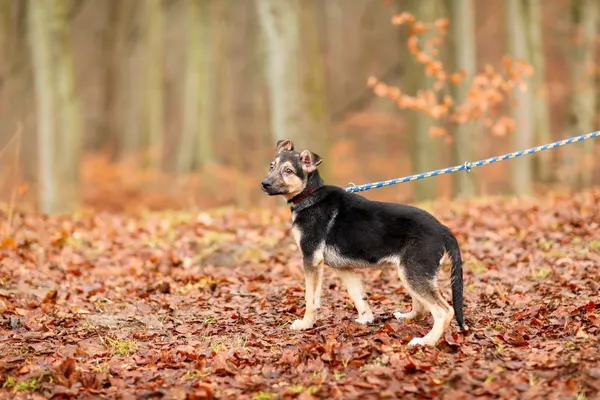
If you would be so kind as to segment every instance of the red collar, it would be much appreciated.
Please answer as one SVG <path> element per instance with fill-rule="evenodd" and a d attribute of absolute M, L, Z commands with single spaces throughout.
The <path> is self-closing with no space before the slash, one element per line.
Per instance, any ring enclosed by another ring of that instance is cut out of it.
<path fill-rule="evenodd" d="M 316 190 L 315 188 L 311 188 L 308 192 L 303 194 L 299 194 L 288 201 L 288 203 L 298 204 L 298 203 L 306 198 Z"/>

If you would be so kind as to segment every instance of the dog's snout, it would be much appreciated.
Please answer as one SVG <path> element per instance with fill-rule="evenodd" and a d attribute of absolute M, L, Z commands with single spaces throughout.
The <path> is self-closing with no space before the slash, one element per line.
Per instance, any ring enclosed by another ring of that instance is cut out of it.
<path fill-rule="evenodd" d="M 271 185 L 271 182 L 268 180 L 266 179 L 262 181 L 261 185 L 264 189 L 268 189 Z"/>

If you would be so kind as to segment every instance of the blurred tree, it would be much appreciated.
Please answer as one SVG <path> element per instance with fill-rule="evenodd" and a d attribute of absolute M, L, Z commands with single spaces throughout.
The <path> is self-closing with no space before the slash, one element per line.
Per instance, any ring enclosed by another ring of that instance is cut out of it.
<path fill-rule="evenodd" d="M 299 0 L 257 0 L 257 9 L 261 28 L 266 45 L 266 74 L 269 96 L 271 134 L 274 140 L 289 138 L 300 148 L 304 148 L 308 143 L 305 139 L 301 126 L 304 108 L 302 96 L 303 89 L 300 77 L 300 64 L 304 58 L 300 51 L 300 20 L 299 15 L 300 9 Z"/>
<path fill-rule="evenodd" d="M 125 132 L 122 128 L 120 117 L 122 104 L 119 98 L 124 83 L 121 65 L 121 61 L 125 58 L 126 31 L 127 25 L 126 11 L 129 3 L 118 0 L 109 0 L 105 2 L 106 14 L 103 36 L 103 44 L 104 74 L 102 87 L 104 91 L 103 102 L 103 117 L 100 122 L 98 137 L 102 139 L 100 144 L 109 144 L 113 161 L 125 149 L 121 146 Z"/>
<path fill-rule="evenodd" d="M 180 173 L 187 173 L 193 169 L 194 162 L 200 170 L 213 156 L 211 137 L 211 114 L 209 109 L 212 81 L 210 74 L 212 43 L 211 35 L 210 0 L 186 0 L 186 30 L 187 34 L 186 61 L 183 112 L 183 124 L 182 131 L 179 141 L 179 149 L 176 159 L 176 171 Z"/>
<path fill-rule="evenodd" d="M 12 30 L 12 20 L 11 16 L 12 12 L 12 0 L 0 0 L 0 93 L 1 93 L 7 77 L 8 68 L 9 66 L 10 42 Z"/>
<path fill-rule="evenodd" d="M 526 61 L 531 59 L 529 52 L 529 47 L 526 38 L 526 28 L 529 24 L 526 3 L 522 0 L 506 0 L 506 19 L 508 38 L 509 53 L 514 59 Z M 512 135 L 512 147 L 516 150 L 532 147 L 534 135 L 532 119 L 532 105 L 530 89 L 522 90 L 517 86 L 513 91 L 513 96 L 517 103 L 513 108 L 513 117 L 515 121 L 515 131 Z M 532 157 L 520 157 L 511 161 L 511 177 L 512 189 L 515 194 L 522 196 L 530 196 L 533 190 L 532 183 Z"/>
<path fill-rule="evenodd" d="M 54 102 L 55 94 L 53 82 L 54 77 L 50 31 L 48 24 L 51 18 L 51 4 L 45 1 L 29 0 L 29 19 L 28 24 L 30 45 L 33 63 L 33 73 L 35 84 L 37 116 L 37 125 L 38 169 L 39 173 L 38 180 L 39 206 L 41 212 L 51 214 L 59 212 L 60 202 L 58 196 L 59 192 L 57 174 L 57 159 L 60 159 L 56 153 L 55 140 L 55 106 Z"/>
<path fill-rule="evenodd" d="M 464 103 L 467 99 L 472 79 L 476 73 L 477 63 L 476 55 L 475 14 L 473 0 L 448 0 L 448 7 L 451 21 L 450 28 L 450 34 L 452 70 L 456 71 L 461 70 L 466 71 L 465 84 L 453 86 L 453 92 L 454 101 L 458 103 Z M 453 148 L 454 164 L 458 165 L 475 159 L 475 121 L 470 120 L 462 124 L 453 125 L 452 133 L 455 139 Z M 463 197 L 470 197 L 475 195 L 474 174 L 459 173 L 453 175 L 453 189 L 456 196 Z"/>
<path fill-rule="evenodd" d="M 300 24 L 302 28 L 301 58 L 297 61 L 301 62 L 303 79 L 302 86 L 304 90 L 304 107 L 305 117 L 301 119 L 305 123 L 302 130 L 309 135 L 311 148 L 326 160 L 329 156 L 330 142 L 328 133 L 329 113 L 327 107 L 328 103 L 325 58 L 323 46 L 321 39 L 322 35 L 317 18 L 319 14 L 325 12 L 324 3 L 317 0 L 304 0 L 300 12 Z M 329 177 L 329 168 L 331 164 L 328 160 L 320 165 L 320 174 L 326 181 Z"/>
<path fill-rule="evenodd" d="M 527 33 L 530 50 L 530 59 L 526 60 L 532 65 L 534 72 L 531 83 L 531 91 L 533 98 L 533 129 L 537 144 L 543 144 L 552 142 L 550 122 L 548 96 L 548 90 L 546 80 L 545 51 L 543 35 L 542 0 L 523 0 L 526 2 L 527 20 Z M 551 162 L 553 153 L 549 152 L 540 152 L 533 160 L 535 167 L 536 177 L 539 181 L 547 183 L 551 181 L 552 177 L 552 169 Z"/>
<path fill-rule="evenodd" d="M 162 157 L 164 137 L 164 107 L 163 103 L 164 89 L 163 85 L 164 73 L 164 18 L 162 0 L 146 0 L 145 20 L 146 50 L 145 68 L 146 76 L 146 89 L 144 118 L 147 143 L 150 151 L 149 168 L 157 170 L 162 167 Z"/>
<path fill-rule="evenodd" d="M 571 79 L 572 89 L 570 99 L 569 136 L 578 135 L 596 130 L 595 123 L 597 100 L 597 90 L 594 71 L 596 52 L 597 27 L 600 7 L 596 0 L 572 0 L 571 7 L 572 24 L 575 31 L 575 43 L 572 48 L 571 65 Z M 594 152 L 596 141 L 590 140 L 582 143 L 583 154 L 579 177 L 575 176 L 576 168 L 567 168 L 566 182 L 579 188 L 587 187 L 591 185 L 593 178 L 595 159 Z M 575 160 L 566 156 L 565 161 L 573 164 Z"/>
<path fill-rule="evenodd" d="M 244 159 L 243 155 L 245 151 L 242 138 L 240 134 L 240 121 L 236 114 L 236 106 L 238 98 L 234 89 L 240 85 L 240 74 L 236 72 L 243 68 L 240 64 L 232 61 L 236 55 L 241 53 L 240 49 L 236 48 L 243 23 L 241 17 L 252 10 L 247 3 L 232 8 L 225 2 L 215 1 L 212 17 L 215 22 L 213 33 L 215 50 L 213 60 L 215 71 L 214 77 L 216 89 L 215 94 L 219 107 L 215 107 L 215 117 L 219 122 L 219 139 L 225 144 L 227 151 L 224 157 L 232 167 L 235 183 L 234 193 L 235 203 L 239 206 L 246 206 L 249 192 L 243 186 Z"/>
<path fill-rule="evenodd" d="M 51 0 L 52 8 L 51 19 L 52 23 L 51 28 L 54 56 L 54 65 L 56 88 L 56 107 L 55 111 L 59 119 L 59 132 L 55 139 L 58 170 L 61 184 L 61 205 L 67 213 L 73 211 L 79 202 L 80 163 L 81 153 L 81 126 L 78 102 L 75 91 L 75 77 L 72 47 L 70 39 L 70 30 L 68 17 L 67 0 Z"/>
<path fill-rule="evenodd" d="M 435 121 L 425 113 L 411 113 L 410 117 L 412 128 L 412 159 L 413 173 L 426 172 L 440 167 L 439 162 L 439 138 L 431 138 L 429 132 Z M 407 67 L 404 85 L 409 93 L 418 93 L 421 89 L 431 87 L 434 81 L 433 77 L 427 75 L 425 69 L 411 57 L 407 55 Z M 412 0 L 408 2 L 400 0 L 412 13 L 420 21 L 431 23 L 444 12 L 440 0 Z M 425 179 L 414 182 L 414 195 L 415 201 L 431 200 L 437 196 L 437 179 Z M 422 41 L 426 42 L 436 34 L 432 31 L 423 33 Z M 403 48 L 407 47 L 403 44 Z"/>
<path fill-rule="evenodd" d="M 143 56 L 143 39 L 140 34 L 147 19 L 145 13 L 139 10 L 145 10 L 144 0 L 130 0 L 119 4 L 123 7 L 124 19 L 123 23 L 124 37 L 124 55 L 120 62 L 123 68 L 123 101 L 124 105 L 123 132 L 119 146 L 119 158 L 123 160 L 132 156 L 133 161 L 137 161 L 141 150 L 146 143 L 143 137 L 146 133 L 147 118 L 143 117 L 146 106 L 147 89 L 145 85 L 146 80 L 145 71 L 148 67 Z M 140 58 L 139 53 L 142 53 Z"/>

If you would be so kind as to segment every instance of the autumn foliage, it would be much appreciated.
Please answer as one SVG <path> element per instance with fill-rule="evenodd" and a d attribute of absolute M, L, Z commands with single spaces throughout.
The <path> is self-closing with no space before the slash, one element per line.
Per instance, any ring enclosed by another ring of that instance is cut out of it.
<path fill-rule="evenodd" d="M 513 89 L 527 90 L 526 78 L 533 75 L 533 67 L 521 60 L 514 60 L 506 55 L 502 61 L 503 70 L 498 71 L 491 65 L 486 65 L 484 70 L 469 78 L 464 70 L 450 72 L 444 63 L 443 58 L 449 25 L 448 19 L 442 18 L 430 23 L 426 23 L 416 20 L 412 14 L 404 12 L 393 17 L 392 24 L 407 26 L 407 48 L 418 64 L 422 66 L 427 76 L 432 78 L 431 86 L 420 89 L 414 96 L 406 93 L 400 87 L 390 86 L 374 77 L 370 77 L 367 83 L 378 96 L 390 98 L 402 109 L 412 110 L 423 113 L 434 119 L 436 123 L 430 130 L 430 136 L 446 136 L 448 126 L 455 124 L 463 124 L 469 121 L 479 121 L 494 134 L 502 136 L 513 131 L 516 125 L 510 117 L 502 115 L 503 106 L 510 104 L 510 95 Z M 468 84 L 468 97 L 463 103 L 457 103 L 452 95 L 452 86 Z M 429 34 L 427 40 L 422 36 Z"/>
<path fill-rule="evenodd" d="M 483 200 L 434 204 L 433 213 L 456 233 L 464 258 L 465 315 L 470 332 L 461 335 L 453 321 L 437 348 L 416 349 L 406 347 L 411 337 L 424 335 L 431 327 L 431 317 L 409 323 L 394 320 L 392 312 L 409 310 L 410 298 L 394 271 L 366 271 L 367 294 L 377 318 L 369 327 L 354 322 L 356 311 L 335 273 L 326 267 L 322 310 L 317 325 L 310 331 L 290 331 L 289 324 L 305 312 L 301 257 L 290 233 L 289 210 L 242 211 L 234 208 L 192 213 L 152 213 L 134 217 L 112 214 L 86 213 L 70 217 L 53 217 L 16 213 L 9 231 L 6 216 L 0 214 L 0 232 L 13 232 L 0 241 L 0 398 L 229 399 L 375 399 L 384 398 L 497 399 L 596 398 L 600 392 L 600 240 L 600 190 L 565 197 L 555 196 L 537 200 Z M 439 284 L 445 297 L 450 300 L 449 265 L 444 265 Z"/>

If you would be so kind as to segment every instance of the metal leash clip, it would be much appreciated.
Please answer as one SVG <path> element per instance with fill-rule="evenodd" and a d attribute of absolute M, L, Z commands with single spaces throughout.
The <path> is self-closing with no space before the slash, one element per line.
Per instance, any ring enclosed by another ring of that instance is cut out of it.
<path fill-rule="evenodd" d="M 464 168 L 467 173 L 471 172 L 472 168 L 472 166 L 471 162 L 467 161 L 465 161 L 464 166 Z"/>

